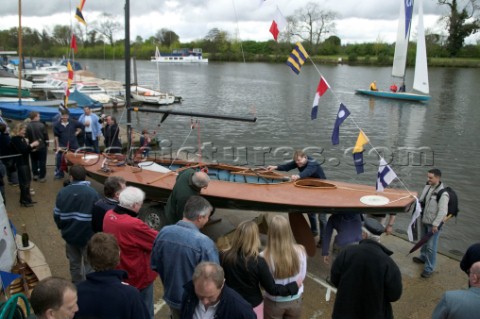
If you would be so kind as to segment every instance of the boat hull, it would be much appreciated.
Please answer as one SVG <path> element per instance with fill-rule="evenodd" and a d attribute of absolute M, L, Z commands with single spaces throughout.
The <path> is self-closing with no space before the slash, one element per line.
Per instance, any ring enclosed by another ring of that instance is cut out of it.
<path fill-rule="evenodd" d="M 328 180 L 308 179 L 294 181 L 287 181 L 285 176 L 276 173 L 266 172 L 259 173 L 246 167 L 240 167 L 224 164 L 201 164 L 208 167 L 211 181 L 207 189 L 202 189 L 201 195 L 208 199 L 215 207 L 222 208 L 279 212 L 324 212 L 328 213 L 347 212 L 377 213 L 394 212 L 405 212 L 414 201 L 415 193 L 399 190 L 387 190 L 381 193 L 376 192 L 374 187 Z M 66 156 L 70 163 L 84 165 L 90 178 L 102 183 L 111 175 L 124 177 L 128 185 L 138 187 L 144 190 L 147 198 L 165 203 L 175 184 L 177 172 L 185 168 L 164 173 L 151 171 L 137 167 L 126 165 L 116 166 L 118 162 L 110 161 L 108 172 L 101 169 L 106 160 L 96 155 L 88 155 L 70 153 Z M 365 204 L 364 198 L 380 198 L 385 202 L 381 205 L 373 204 Z M 198 163 L 194 168 L 199 169 Z"/>
<path fill-rule="evenodd" d="M 357 94 L 361 94 L 369 96 L 384 98 L 400 100 L 413 101 L 427 101 L 431 99 L 432 98 L 428 95 L 417 94 L 413 93 L 401 92 L 379 91 L 373 91 L 369 90 L 357 89 L 356 92 Z"/>
<path fill-rule="evenodd" d="M 173 94 L 158 92 L 160 91 L 153 90 L 139 86 L 131 86 L 131 96 L 136 100 L 145 103 L 150 104 L 165 105 L 169 105 L 175 103 L 175 97 Z"/>
<path fill-rule="evenodd" d="M 59 114 L 58 107 L 62 101 L 44 101 L 22 102 L 21 104 L 17 102 L 6 102 L 0 103 L 0 108 L 3 117 L 14 120 L 24 120 L 28 118 L 30 111 L 37 111 L 40 115 L 40 121 L 51 122 L 55 116 Z M 80 117 L 83 113 L 83 109 L 79 108 L 69 107 L 70 115 L 71 117 L 76 119 Z"/>

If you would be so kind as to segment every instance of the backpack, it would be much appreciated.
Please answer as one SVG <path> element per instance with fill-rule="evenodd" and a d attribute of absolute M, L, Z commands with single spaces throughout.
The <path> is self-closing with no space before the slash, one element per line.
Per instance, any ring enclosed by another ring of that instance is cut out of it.
<path fill-rule="evenodd" d="M 458 204 L 458 198 L 456 192 L 450 187 L 446 187 L 442 189 L 437 193 L 437 203 L 445 191 L 447 192 L 449 196 L 448 209 L 447 215 L 451 215 L 455 217 L 457 216 L 459 211 Z"/>

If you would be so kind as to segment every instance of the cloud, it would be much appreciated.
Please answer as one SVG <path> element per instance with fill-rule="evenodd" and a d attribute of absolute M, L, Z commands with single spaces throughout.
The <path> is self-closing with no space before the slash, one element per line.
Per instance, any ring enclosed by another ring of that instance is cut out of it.
<path fill-rule="evenodd" d="M 209 30 L 215 27 L 228 31 L 232 36 L 238 32 L 240 39 L 262 41 L 269 40 L 271 36 L 268 30 L 277 5 L 285 16 L 292 15 L 296 10 L 305 6 L 310 0 L 266 0 L 260 7 L 257 0 L 150 0 L 134 1 L 130 0 L 130 14 L 131 38 L 134 39 L 138 35 L 145 39 L 150 37 L 163 28 L 171 29 L 179 35 L 181 41 L 185 42 L 205 37 Z M 318 3 L 322 9 L 338 12 L 340 19 L 336 21 L 337 29 L 336 35 L 340 37 L 343 43 L 373 41 L 380 38 L 387 42 L 394 42 L 400 1 L 356 0 L 324 0 Z M 67 25 L 77 22 L 73 17 L 75 9 L 81 0 L 50 0 L 46 1 L 22 0 L 22 25 L 41 30 L 54 24 Z M 99 15 L 104 12 L 116 17 L 123 23 L 125 0 L 86 0 L 83 12 L 88 24 L 94 22 Z M 18 26 L 18 9 L 16 1 L 11 0 L 3 2 L 0 14 L 0 30 Z M 425 22 L 426 28 L 436 27 L 436 20 L 446 8 L 442 8 L 434 1 L 424 1 L 424 13 L 434 18 Z M 118 34 L 119 39 L 124 34 Z"/>

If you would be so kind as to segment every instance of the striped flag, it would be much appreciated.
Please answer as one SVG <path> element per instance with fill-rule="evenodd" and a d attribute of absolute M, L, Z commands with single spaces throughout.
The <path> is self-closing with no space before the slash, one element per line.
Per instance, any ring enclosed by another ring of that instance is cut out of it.
<path fill-rule="evenodd" d="M 361 129 L 355 145 L 355 146 L 353 150 L 353 157 L 356 170 L 357 174 L 360 174 L 364 172 L 364 164 L 363 159 L 364 145 L 368 143 L 369 141 L 368 137 L 365 134 Z"/>
<path fill-rule="evenodd" d="M 64 104 L 67 109 L 68 105 L 68 99 L 70 94 L 70 90 L 71 84 L 73 80 L 74 76 L 74 72 L 72 67 L 70 61 L 68 61 L 67 66 L 68 73 L 68 77 L 66 89 L 65 94 Z"/>
<path fill-rule="evenodd" d="M 86 0 L 81 0 L 81 1 L 78 7 L 77 5 L 75 17 L 78 21 L 86 26 L 86 22 L 83 16 L 83 15 L 82 11 Z"/>
<path fill-rule="evenodd" d="M 321 76 L 314 99 L 311 112 L 311 119 L 313 120 L 317 118 L 319 100 L 321 96 L 323 96 L 325 93 L 330 87 L 326 80 Z"/>
<path fill-rule="evenodd" d="M 292 51 L 286 63 L 294 72 L 298 75 L 302 66 L 305 62 L 306 60 L 309 56 L 308 54 L 300 42 L 297 42 L 294 49 Z"/>
<path fill-rule="evenodd" d="M 377 178 L 376 186 L 376 190 L 379 192 L 383 192 L 386 186 L 387 187 L 397 176 L 396 174 L 381 156 L 380 161 L 379 168 Z"/>
<path fill-rule="evenodd" d="M 278 34 L 281 32 L 285 29 L 287 25 L 287 21 L 277 6 L 276 12 L 270 28 L 269 30 L 272 34 L 275 40 L 277 42 Z"/>

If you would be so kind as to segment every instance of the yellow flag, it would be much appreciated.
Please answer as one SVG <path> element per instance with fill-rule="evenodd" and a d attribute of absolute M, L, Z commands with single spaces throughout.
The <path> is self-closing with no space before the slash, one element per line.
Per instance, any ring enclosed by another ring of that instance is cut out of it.
<path fill-rule="evenodd" d="M 357 153 L 365 151 L 364 150 L 363 146 L 369 142 L 369 140 L 368 138 L 362 130 L 360 130 L 355 146 L 353 150 L 353 153 Z"/>

